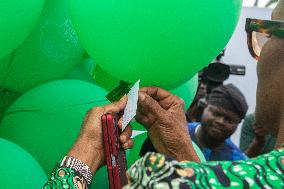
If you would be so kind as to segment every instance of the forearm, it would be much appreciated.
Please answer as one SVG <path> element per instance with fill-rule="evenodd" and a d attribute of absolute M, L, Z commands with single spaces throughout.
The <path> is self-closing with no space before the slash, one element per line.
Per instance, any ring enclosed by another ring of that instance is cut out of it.
<path fill-rule="evenodd" d="M 89 141 L 79 137 L 75 143 L 61 162 L 57 168 L 53 171 L 51 176 L 49 180 L 43 188 L 57 188 L 62 186 L 64 188 L 84 189 L 88 189 L 88 187 L 91 183 L 93 176 L 99 168 L 101 166 L 103 157 L 100 151 L 95 148 L 93 144 Z"/>
<path fill-rule="evenodd" d="M 93 175 L 95 175 L 96 171 L 99 169 L 102 164 L 103 155 L 101 151 L 96 149 L 92 144 L 93 143 L 83 140 L 78 139 L 76 142 L 66 155 L 80 160 L 81 161 L 88 166 Z"/>

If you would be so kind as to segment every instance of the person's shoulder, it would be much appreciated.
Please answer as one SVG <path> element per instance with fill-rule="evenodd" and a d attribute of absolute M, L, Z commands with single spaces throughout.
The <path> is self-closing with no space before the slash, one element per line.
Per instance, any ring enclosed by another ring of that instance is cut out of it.
<path fill-rule="evenodd" d="M 240 151 L 240 150 L 234 142 L 233 144 L 233 141 L 229 138 L 225 140 L 225 144 L 226 146 L 231 148 L 232 149 L 236 149 Z"/>
<path fill-rule="evenodd" d="M 195 142 L 196 142 L 195 133 L 196 129 L 200 123 L 198 122 L 192 122 L 188 123 L 187 127 L 189 135 L 190 135 L 191 139 Z"/>
<path fill-rule="evenodd" d="M 189 123 L 188 124 L 188 130 L 190 134 L 193 134 L 195 131 L 198 125 L 200 125 L 200 122 L 191 122 Z"/>
<path fill-rule="evenodd" d="M 189 122 L 188 124 L 188 128 L 193 129 L 195 129 L 199 124 L 200 126 L 200 122 Z"/>
<path fill-rule="evenodd" d="M 235 160 L 245 160 L 249 158 L 242 152 L 238 146 L 231 141 L 231 139 L 226 139 L 225 141 L 225 145 L 231 150 L 232 154 L 231 157 L 232 155 L 231 159 L 234 161 Z"/>

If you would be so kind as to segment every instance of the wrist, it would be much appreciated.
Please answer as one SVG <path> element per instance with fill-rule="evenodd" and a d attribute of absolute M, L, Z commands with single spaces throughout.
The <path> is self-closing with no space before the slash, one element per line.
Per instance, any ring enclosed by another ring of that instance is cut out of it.
<path fill-rule="evenodd" d="M 175 159 L 178 161 L 189 161 L 200 162 L 200 160 L 196 153 L 194 148 L 192 144 L 192 141 L 187 138 L 187 139 L 183 140 L 186 142 L 181 146 L 183 146 L 182 149 L 184 150 L 180 150 L 179 149 L 180 153 L 177 153 Z"/>
<path fill-rule="evenodd" d="M 87 165 L 90 169 L 93 175 L 102 165 L 103 163 L 103 151 L 96 149 L 94 145 L 91 145 L 93 144 L 89 142 L 85 142 L 78 140 L 76 142 L 66 155 L 69 156 L 70 156 L 80 160 L 81 161 Z"/>

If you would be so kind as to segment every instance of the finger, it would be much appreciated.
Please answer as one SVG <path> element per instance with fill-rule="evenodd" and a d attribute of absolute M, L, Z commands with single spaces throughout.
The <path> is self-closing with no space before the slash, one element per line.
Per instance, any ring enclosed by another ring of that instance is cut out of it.
<path fill-rule="evenodd" d="M 124 143 L 130 139 L 132 135 L 132 129 L 130 125 L 128 125 L 124 130 L 120 136 L 120 142 L 123 143 Z"/>
<path fill-rule="evenodd" d="M 267 131 L 266 128 L 260 127 L 255 127 L 254 130 L 256 132 L 266 132 Z"/>
<path fill-rule="evenodd" d="M 123 144 L 123 148 L 126 149 L 132 148 L 134 144 L 134 141 L 130 138 L 127 142 Z"/>
<path fill-rule="evenodd" d="M 118 128 L 122 129 L 122 118 L 119 119 L 117 124 Z"/>
<path fill-rule="evenodd" d="M 102 106 L 99 106 L 95 107 L 91 108 L 93 109 L 88 110 L 88 111 L 85 116 L 83 121 L 83 125 L 88 124 L 86 123 L 91 121 L 92 122 L 96 120 L 97 118 L 100 119 L 101 119 L 101 115 L 102 116 L 104 111 L 104 107 Z"/>
<path fill-rule="evenodd" d="M 143 108 L 138 102 L 137 107 L 137 112 L 142 113 L 140 114 L 144 114 Z"/>
<path fill-rule="evenodd" d="M 171 108 L 178 108 L 183 110 L 184 108 L 184 102 L 180 97 L 176 96 L 168 91 L 158 87 L 145 87 L 140 89 L 140 92 L 144 92 L 158 102 L 162 108 L 167 110 Z"/>
<path fill-rule="evenodd" d="M 158 87 L 144 87 L 140 89 L 139 92 L 143 92 L 150 96 L 154 99 L 158 101 L 160 101 L 164 99 L 170 97 L 168 96 L 172 96 L 172 94 L 170 92 Z"/>
<path fill-rule="evenodd" d="M 264 130 L 257 132 L 258 135 L 265 136 L 266 135 L 266 131 L 262 131 Z"/>
<path fill-rule="evenodd" d="M 144 126 L 147 131 L 149 128 L 152 124 L 151 124 L 152 122 L 149 117 L 148 117 L 141 113 L 137 112 L 136 116 L 135 117 L 136 121 L 137 121 Z"/>
<path fill-rule="evenodd" d="M 155 100 L 150 96 L 147 94 L 143 92 L 139 92 L 138 101 L 138 102 L 141 106 L 143 109 L 143 114 L 148 115 L 148 114 L 152 114 L 154 116 L 158 118 L 162 118 L 166 113 L 166 110 L 163 109 L 156 100 Z"/>
<path fill-rule="evenodd" d="M 106 105 L 105 108 L 105 112 L 103 113 L 118 113 L 122 111 L 122 109 L 123 111 L 125 107 L 127 102 L 127 97 L 126 95 L 124 96 L 118 101 L 111 104 Z"/>

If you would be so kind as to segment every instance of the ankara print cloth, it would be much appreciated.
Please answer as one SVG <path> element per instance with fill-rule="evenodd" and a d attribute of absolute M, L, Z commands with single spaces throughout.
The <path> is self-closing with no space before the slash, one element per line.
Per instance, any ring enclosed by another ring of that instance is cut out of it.
<path fill-rule="evenodd" d="M 205 188 L 203 189 L 212 188 L 212 189 L 233 188 L 239 189 L 240 188 L 284 188 L 284 149 L 280 149 L 264 155 L 260 156 L 255 159 L 236 161 L 213 161 L 205 163 L 189 162 L 190 161 L 180 162 L 168 158 L 161 154 L 155 153 L 147 153 L 144 157 L 139 160 L 128 170 L 128 174 L 130 183 L 124 189 L 143 188 L 168 189 L 169 188 Z"/>
<path fill-rule="evenodd" d="M 267 189 L 272 188 L 284 189 L 284 149 L 280 149 L 258 157 L 254 159 L 238 161 L 213 161 L 205 163 L 190 162 L 190 161 L 179 162 L 158 153 L 147 153 L 144 157 L 140 159 L 127 171 L 129 183 L 124 189 L 138 189 L 151 188 L 158 189 L 181 188 L 185 189 L 190 188 L 218 189 L 227 188 L 263 188 Z M 76 171 L 70 168 L 59 168 L 54 170 L 48 182 L 44 185 L 43 189 L 59 188 L 82 189 L 87 189 L 88 187 L 86 182 L 83 177 L 79 175 Z"/>
<path fill-rule="evenodd" d="M 72 168 L 61 168 L 63 167 L 55 169 L 54 169 L 52 173 L 50 178 L 43 187 L 42 189 L 84 189 L 88 189 L 88 186 L 86 181 L 85 178 Z"/>

